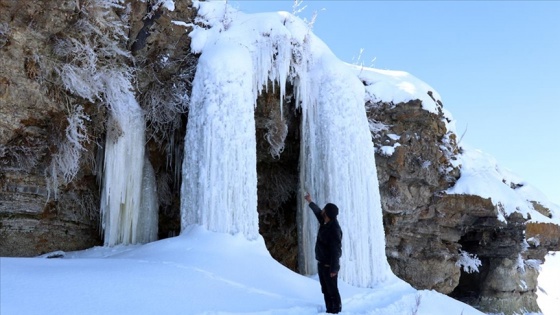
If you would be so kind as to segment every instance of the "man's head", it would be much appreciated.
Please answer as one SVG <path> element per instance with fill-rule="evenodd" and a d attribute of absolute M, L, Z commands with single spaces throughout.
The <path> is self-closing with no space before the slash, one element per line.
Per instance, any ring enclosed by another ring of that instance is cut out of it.
<path fill-rule="evenodd" d="M 335 204 L 329 203 L 325 205 L 324 209 L 325 213 L 329 218 L 330 219 L 336 219 L 337 215 L 338 215 L 339 211 L 338 207 Z"/>

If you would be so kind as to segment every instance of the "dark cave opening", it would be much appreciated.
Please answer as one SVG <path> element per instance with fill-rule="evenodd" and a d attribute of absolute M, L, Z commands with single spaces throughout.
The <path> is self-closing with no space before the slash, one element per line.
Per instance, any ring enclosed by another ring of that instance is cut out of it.
<path fill-rule="evenodd" d="M 279 87 L 275 85 L 274 92 L 264 92 L 258 98 L 255 113 L 257 152 L 257 158 L 259 230 L 272 257 L 285 266 L 297 272 L 298 262 L 297 199 L 299 174 L 300 136 L 301 115 L 299 109 L 295 109 L 292 87 L 288 85 L 281 112 Z M 283 144 L 283 150 L 278 151 L 278 144 Z"/>
<path fill-rule="evenodd" d="M 489 272 L 490 268 L 490 258 L 484 256 L 480 256 L 477 250 L 484 238 L 485 234 L 476 230 L 467 233 L 461 237 L 458 243 L 461 245 L 462 250 L 470 254 L 475 254 L 482 264 L 478 268 L 478 272 L 466 272 L 462 267 L 459 283 L 449 295 L 450 297 L 471 305 L 476 305 L 476 302 L 481 295 L 482 287 L 481 287 Z"/>

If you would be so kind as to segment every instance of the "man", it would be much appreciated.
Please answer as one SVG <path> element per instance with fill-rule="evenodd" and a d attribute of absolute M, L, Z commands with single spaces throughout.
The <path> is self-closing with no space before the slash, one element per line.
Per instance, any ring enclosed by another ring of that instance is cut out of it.
<path fill-rule="evenodd" d="M 329 202 L 322 210 L 312 201 L 311 197 L 308 192 L 304 198 L 309 204 L 320 224 L 315 247 L 315 255 L 318 262 L 318 273 L 322 291 L 324 297 L 326 308 L 326 312 L 336 314 L 340 312 L 342 307 L 341 300 L 337 284 L 338 273 L 340 268 L 339 262 L 342 252 L 342 232 L 337 217 L 339 211 L 337 206 Z"/>

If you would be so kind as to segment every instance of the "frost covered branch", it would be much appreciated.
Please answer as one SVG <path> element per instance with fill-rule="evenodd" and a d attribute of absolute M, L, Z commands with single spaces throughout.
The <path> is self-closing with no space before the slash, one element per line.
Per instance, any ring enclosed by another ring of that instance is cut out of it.
<path fill-rule="evenodd" d="M 39 153 L 43 151 L 46 147 L 44 143 L 31 143 L 33 144 L 19 145 L 0 145 L 0 170 L 5 171 L 29 171 L 39 163 Z"/>
<path fill-rule="evenodd" d="M 59 186 L 68 184 L 75 178 L 80 168 L 80 161 L 83 151 L 86 150 L 83 144 L 89 142 L 89 139 L 85 122 L 90 120 L 89 116 L 84 113 L 82 106 L 75 106 L 72 110 L 67 119 L 68 123 L 65 133 L 65 139 L 58 146 L 58 152 L 53 155 L 50 167 L 46 170 L 45 174 L 47 178 L 47 186 L 49 193 L 53 190 L 56 199 Z"/>
<path fill-rule="evenodd" d="M 383 130 L 388 130 L 389 126 L 383 123 L 377 121 L 373 119 L 368 119 L 369 127 L 371 134 L 372 132 L 372 137 L 376 138 L 377 137 L 379 136 L 380 132 L 385 131 Z"/>
<path fill-rule="evenodd" d="M 61 64 L 55 67 L 63 86 L 69 91 L 92 102 L 102 98 L 102 94 L 106 86 L 112 84 L 112 77 L 106 76 L 118 69 L 123 72 L 131 72 L 130 68 L 118 61 L 118 57 L 129 58 L 130 54 L 123 45 L 127 38 L 127 22 L 129 9 L 127 8 L 122 21 L 110 9 L 125 9 L 119 0 L 95 0 L 87 2 L 80 7 L 82 16 L 67 33 L 63 38 L 57 38 L 52 52 L 62 60 Z"/>
<path fill-rule="evenodd" d="M 479 268 L 482 264 L 480 260 L 475 254 L 471 254 L 465 251 L 461 250 L 459 258 L 455 265 L 461 267 L 464 271 L 468 273 L 479 272 Z"/>
<path fill-rule="evenodd" d="M 148 127 L 151 131 L 150 137 L 161 144 L 163 139 L 169 139 L 173 131 L 180 127 L 181 123 L 181 115 L 186 113 L 188 109 L 189 96 L 187 93 L 187 82 L 179 80 L 170 80 L 166 85 L 156 80 L 144 91 L 140 99 L 140 102 L 145 112 L 145 118 L 148 123 Z"/>
<path fill-rule="evenodd" d="M 304 11 L 307 7 L 307 5 L 303 6 L 302 7 L 303 1 L 304 0 L 294 0 L 294 2 L 292 6 L 292 14 L 296 16 L 300 13 Z"/>
<path fill-rule="evenodd" d="M 284 149 L 285 144 L 285 140 L 287 136 L 288 132 L 288 128 L 285 120 L 280 112 L 281 111 L 271 111 L 269 119 L 264 126 L 267 130 L 265 137 L 270 145 L 270 151 L 271 155 L 275 158 L 279 158 Z"/>

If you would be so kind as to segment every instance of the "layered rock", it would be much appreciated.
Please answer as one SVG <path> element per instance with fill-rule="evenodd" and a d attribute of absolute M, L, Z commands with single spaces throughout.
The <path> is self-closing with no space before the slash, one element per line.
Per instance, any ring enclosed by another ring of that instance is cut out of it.
<path fill-rule="evenodd" d="M 197 57 L 189 54 L 190 41 L 184 25 L 175 25 L 172 20 L 191 21 L 196 12 L 189 1 L 176 1 L 176 8 L 166 8 L 159 2 L 126 1 L 121 5 L 103 1 L 50 1 L 28 2 L 0 0 L 0 112 L 2 119 L 0 125 L 0 256 L 32 256 L 56 250 L 77 250 L 100 244 L 99 201 L 99 179 L 108 108 L 100 95 L 88 95 L 88 91 L 73 91 L 69 87 L 75 80 L 65 81 L 63 74 L 65 64 L 73 64 L 78 67 L 92 66 L 80 63 L 84 55 L 75 54 L 77 48 L 98 50 L 100 57 L 103 51 L 118 51 L 118 55 L 91 60 L 97 71 L 112 64 L 135 68 L 138 100 L 147 113 L 149 155 L 157 173 L 160 206 L 160 237 L 178 234 L 178 171 L 180 167 L 182 147 L 178 149 L 183 137 L 189 83 L 194 73 Z M 121 37 L 96 32 L 94 36 L 83 38 L 84 33 L 105 28 Z M 171 103 L 174 107 L 161 105 Z"/>
<path fill-rule="evenodd" d="M 438 195 L 452 185 L 459 174 L 458 169 L 452 168 L 449 160 L 453 156 L 440 149 L 447 132 L 442 117 L 424 110 L 420 101 L 412 101 L 398 106 L 388 103 L 370 104 L 368 114 L 369 119 L 385 126 L 375 133 L 374 140 L 377 150 L 376 158 L 386 233 L 386 248 L 387 256 L 395 274 L 418 288 L 427 289 L 434 289 L 444 293 L 450 293 L 457 284 L 460 276 L 459 268 L 455 266 L 459 246 L 458 241 L 461 235 L 452 223 L 442 226 L 445 214 L 433 207 L 434 200 L 442 198 Z M 448 152 L 456 152 L 458 148 L 452 143 L 448 143 Z M 395 148 L 391 155 L 385 153 L 384 148 Z M 450 172 L 445 169 L 451 167 Z"/>
<path fill-rule="evenodd" d="M 548 251 L 558 247 L 558 225 L 526 223 L 528 219 L 515 212 L 508 216 L 504 214 L 505 222 L 499 219 L 504 213 L 500 205 L 495 206 L 493 200 L 471 195 L 449 195 L 444 193 L 460 176 L 460 168 L 454 167 L 453 160 L 461 150 L 455 142 L 455 134 L 449 134 L 444 123 L 446 118 L 441 110 L 437 115 L 423 109 L 419 100 L 399 104 L 385 103 L 369 104 L 368 116 L 375 126 L 374 140 L 377 151 L 376 157 L 387 241 L 386 254 L 395 274 L 419 289 L 433 289 L 459 299 L 486 312 L 510 314 L 539 311 L 536 299 L 538 267 Z M 463 250 L 481 261 L 478 272 L 467 273 L 459 264 L 459 254 Z M 536 237 L 530 246 L 525 240 L 525 232 L 528 238 Z"/>
<path fill-rule="evenodd" d="M 2 39 L 0 49 L 0 114 L 2 118 L 0 125 L 0 236 L 0 256 L 31 256 L 59 249 L 70 250 L 90 247 L 99 243 L 98 224 L 98 189 L 92 164 L 83 163 L 71 184 L 61 186 L 55 199 L 53 186 L 49 187 L 49 170 L 59 146 L 65 140 L 65 132 L 68 125 L 67 115 L 71 106 L 81 104 L 92 119 L 103 121 L 104 112 L 65 93 L 59 85 L 53 83 L 52 77 L 57 63 L 53 53 L 55 36 L 72 25 L 78 13 L 75 2 L 46 1 L 38 2 L 0 1 L 0 35 Z M 84 121 L 90 131 L 91 141 L 83 143 L 83 160 L 94 160 L 95 141 L 99 131 L 91 121 Z"/>

